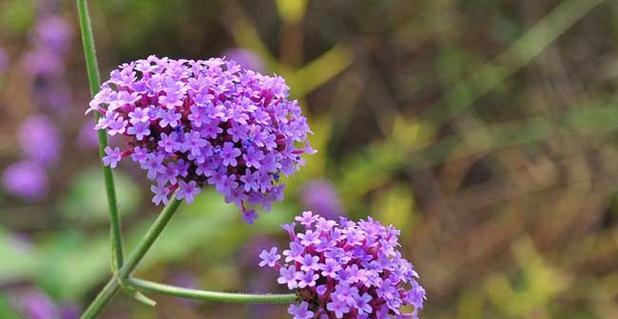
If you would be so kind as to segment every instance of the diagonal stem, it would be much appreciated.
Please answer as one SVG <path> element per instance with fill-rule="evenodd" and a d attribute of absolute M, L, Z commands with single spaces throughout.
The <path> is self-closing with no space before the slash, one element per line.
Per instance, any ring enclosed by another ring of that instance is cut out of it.
<path fill-rule="evenodd" d="M 135 249 L 127 259 L 125 264 L 121 267 L 116 275 L 114 275 L 82 315 L 80 319 L 87 319 L 96 318 L 104 308 L 112 299 L 121 287 L 120 284 L 126 282 L 131 274 L 139 264 L 145 255 L 159 236 L 181 204 L 181 200 L 173 197 L 168 204 L 162 211 L 145 235 L 137 245 Z"/>
<path fill-rule="evenodd" d="M 213 302 L 236 303 L 263 304 L 286 304 L 293 303 L 298 297 L 294 294 L 254 294 L 230 293 L 183 288 L 144 280 L 135 278 L 129 278 L 127 282 L 130 285 L 144 292 L 150 292 L 190 299 Z"/>
<path fill-rule="evenodd" d="M 423 116 L 425 120 L 429 121 L 436 127 L 440 127 L 455 116 L 472 107 L 479 98 L 493 90 L 543 52 L 558 38 L 591 10 L 606 0 L 571 0 L 562 2 L 505 51 L 481 68 L 467 79 L 455 85 L 446 95 L 437 107 L 429 108 Z"/>
<path fill-rule="evenodd" d="M 94 42 L 93 32 L 86 0 L 77 0 L 77 6 L 82 40 L 90 90 L 92 97 L 100 90 L 100 78 Z M 112 267 L 114 271 L 118 270 L 123 264 L 123 251 L 121 229 L 116 193 L 113 175 L 111 168 L 101 164 L 105 185 L 108 203 L 112 246 L 112 256 L 113 260 Z M 106 130 L 98 130 L 99 157 L 102 159 L 105 155 L 105 149 L 108 145 Z M 98 119 L 100 115 L 95 112 L 95 118 Z"/>

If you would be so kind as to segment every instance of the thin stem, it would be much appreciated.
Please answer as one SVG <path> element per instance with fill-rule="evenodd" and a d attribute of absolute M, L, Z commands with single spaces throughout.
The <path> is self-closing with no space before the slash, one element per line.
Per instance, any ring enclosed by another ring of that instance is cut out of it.
<path fill-rule="evenodd" d="M 92 97 L 100 90 L 100 77 L 96 54 L 92 27 L 90 17 L 86 0 L 77 0 L 77 6 L 82 40 L 90 90 Z M 123 252 L 120 217 L 119 217 L 115 185 L 112 171 L 110 167 L 101 164 L 104 179 L 107 197 L 110 221 L 110 227 L 112 246 L 113 269 L 117 270 L 121 268 L 123 264 Z M 97 132 L 98 136 L 99 156 L 101 160 L 105 155 L 105 149 L 108 145 L 108 141 L 106 131 L 102 129 Z M 98 119 L 100 115 L 95 112 L 95 118 Z"/>
<path fill-rule="evenodd" d="M 117 279 L 113 276 L 99 293 L 93 301 L 84 312 L 79 319 L 90 319 L 98 317 L 98 316 L 109 302 L 111 301 L 118 291 L 120 287 Z"/>
<path fill-rule="evenodd" d="M 181 200 L 179 200 L 174 196 L 168 204 L 162 211 L 145 235 L 137 245 L 135 249 L 127 259 L 125 264 L 121 267 L 116 275 L 112 278 L 89 306 L 81 317 L 81 319 L 88 319 L 95 318 L 112 299 L 120 287 L 120 282 L 126 282 L 130 275 L 135 269 L 161 233 L 181 204 Z"/>
<path fill-rule="evenodd" d="M 144 292 L 149 292 L 185 298 L 211 302 L 234 303 L 263 304 L 289 304 L 294 302 L 298 297 L 294 294 L 253 294 L 231 293 L 208 291 L 185 288 L 178 287 L 149 281 L 135 278 L 129 278 L 127 282 L 130 285 Z"/>
<path fill-rule="evenodd" d="M 120 270 L 118 274 L 119 278 L 122 280 L 128 279 L 133 270 L 135 269 L 148 251 L 179 207 L 182 201 L 173 196 L 169 203 L 165 207 L 142 239 L 128 258 L 125 265 Z"/>

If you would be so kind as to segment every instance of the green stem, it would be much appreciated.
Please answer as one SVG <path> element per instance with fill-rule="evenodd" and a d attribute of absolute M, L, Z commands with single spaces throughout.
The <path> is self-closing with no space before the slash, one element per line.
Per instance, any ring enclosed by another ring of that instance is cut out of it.
<path fill-rule="evenodd" d="M 130 285 L 144 292 L 149 292 L 156 293 L 184 298 L 204 301 L 228 303 L 270 304 L 289 304 L 294 302 L 298 297 L 294 294 L 253 294 L 231 293 L 208 291 L 184 288 L 158 283 L 135 278 L 129 278 L 127 282 Z"/>
<path fill-rule="evenodd" d="M 94 43 L 93 32 L 86 0 L 77 0 L 77 5 L 80 27 L 88 78 L 91 95 L 93 96 L 100 90 L 100 78 Z M 110 228 L 112 244 L 112 257 L 114 261 L 112 264 L 113 269 L 117 270 L 121 268 L 123 264 L 123 251 L 120 219 L 118 209 L 114 180 L 112 171 L 110 167 L 102 165 L 102 172 L 103 172 L 108 204 L 110 221 Z M 98 130 L 99 156 L 102 164 L 102 159 L 105 155 L 105 149 L 108 145 L 107 135 L 105 130 Z M 95 118 L 97 119 L 101 116 L 95 112 Z"/>
<path fill-rule="evenodd" d="M 119 270 L 118 277 L 122 280 L 127 280 L 134 269 L 135 269 L 148 251 L 179 207 L 182 201 L 173 196 L 170 201 L 162 211 L 145 235 L 131 254 L 127 259 L 125 265 Z"/>
<path fill-rule="evenodd" d="M 112 278 L 89 306 L 81 317 L 81 319 L 88 319 L 95 318 L 112 299 L 120 288 L 120 283 L 127 281 L 130 275 L 135 269 L 161 233 L 181 204 L 181 200 L 179 200 L 174 196 L 160 214 L 145 235 L 138 244 L 135 249 L 127 259 L 125 264 L 119 270 L 117 274 Z"/>

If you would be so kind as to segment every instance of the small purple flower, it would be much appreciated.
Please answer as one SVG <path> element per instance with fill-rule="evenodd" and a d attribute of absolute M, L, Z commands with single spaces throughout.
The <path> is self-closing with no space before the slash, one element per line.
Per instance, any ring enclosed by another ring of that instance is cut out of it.
<path fill-rule="evenodd" d="M 109 146 L 107 146 L 104 150 L 106 155 L 103 158 L 103 162 L 105 166 L 110 166 L 108 167 L 114 168 L 116 167 L 118 162 L 122 159 L 122 153 L 118 147 L 113 148 Z"/>
<path fill-rule="evenodd" d="M 277 261 L 282 257 L 277 253 L 278 249 L 276 247 L 272 247 L 270 251 L 263 250 L 260 254 L 259 256 L 262 260 L 259 264 L 260 267 L 263 267 L 267 265 L 272 268 L 276 266 Z"/>
<path fill-rule="evenodd" d="M 312 287 L 316 285 L 316 280 L 320 279 L 319 278 L 319 275 L 315 273 L 311 270 L 310 270 L 301 274 L 300 279 L 298 286 L 299 288 Z"/>
<path fill-rule="evenodd" d="M 342 318 L 344 314 L 348 313 L 350 310 L 346 301 L 341 299 L 342 298 L 335 298 L 335 299 L 328 303 L 326 308 L 330 311 L 335 314 L 336 318 Z"/>
<path fill-rule="evenodd" d="M 286 262 L 293 262 L 291 261 L 301 262 L 304 257 L 305 247 L 293 240 L 290 244 L 290 249 L 288 250 L 284 250 L 282 255 L 286 256 L 285 261 Z"/>
<path fill-rule="evenodd" d="M 369 293 L 364 293 L 363 295 L 356 298 L 355 297 L 356 308 L 358 309 L 359 313 L 371 314 L 373 310 L 370 304 L 369 303 L 372 299 L 371 295 L 367 294 Z"/>
<path fill-rule="evenodd" d="M 113 136 L 117 134 L 122 134 L 126 132 L 126 127 L 128 123 L 128 121 L 124 120 L 125 119 L 119 116 L 115 116 L 117 117 L 110 118 L 106 118 L 107 122 L 107 131 L 110 136 Z"/>
<path fill-rule="evenodd" d="M 247 149 L 247 153 L 243 155 L 243 157 L 248 168 L 249 167 L 254 167 L 257 169 L 259 169 L 261 165 L 260 162 L 264 157 L 263 153 L 255 148 L 254 147 L 250 147 Z"/>
<path fill-rule="evenodd" d="M 278 283 L 282 284 L 286 284 L 288 287 L 288 289 L 293 289 L 297 287 L 298 287 L 298 281 L 300 277 L 300 273 L 296 271 L 296 267 L 294 266 L 290 266 L 288 267 L 282 267 L 280 270 L 280 275 L 277 280 Z"/>
<path fill-rule="evenodd" d="M 307 272 L 312 270 L 316 271 L 320 269 L 319 258 L 318 256 L 314 256 L 310 254 L 305 254 L 302 258 L 300 262 L 301 264 L 301 270 L 305 271 Z"/>
<path fill-rule="evenodd" d="M 27 201 L 35 201 L 41 199 L 46 195 L 48 187 L 48 178 L 45 169 L 39 164 L 35 162 L 25 161 L 13 163 L 4 170 L 3 175 L 3 185 L 7 193 Z"/>
<path fill-rule="evenodd" d="M 168 200 L 169 202 L 168 196 L 170 192 L 169 191 L 166 187 L 159 185 L 151 185 L 151 190 L 154 194 L 152 201 L 155 205 L 158 205 L 162 203 L 167 206 Z"/>
<path fill-rule="evenodd" d="M 165 133 L 161 133 L 161 136 L 159 142 L 158 141 L 158 146 L 168 153 L 172 153 L 177 149 L 178 149 L 181 144 L 178 140 L 177 136 L 178 136 L 176 132 L 171 132 L 169 135 Z"/>
<path fill-rule="evenodd" d="M 127 133 L 130 135 L 135 135 L 136 139 L 140 141 L 146 136 L 150 135 L 151 133 L 150 129 L 149 128 L 149 123 L 145 122 L 138 122 L 128 128 Z"/>
<path fill-rule="evenodd" d="M 150 119 L 147 108 L 136 108 L 131 112 L 129 112 L 129 122 L 134 125 L 138 123 L 147 122 L 151 121 L 150 120 Z"/>
<path fill-rule="evenodd" d="M 257 214 L 255 210 L 247 210 L 242 213 L 242 218 L 249 224 L 253 224 L 256 218 L 257 218 Z"/>
<path fill-rule="evenodd" d="M 179 188 L 176 194 L 177 198 L 179 199 L 183 199 L 189 204 L 193 202 L 195 197 L 196 196 L 200 193 L 200 189 L 197 185 L 195 181 L 191 181 L 188 183 L 181 181 L 179 184 Z"/>
<path fill-rule="evenodd" d="M 202 150 L 209 144 L 206 140 L 202 138 L 199 132 L 193 132 L 189 133 L 185 133 L 184 138 L 184 146 L 185 150 L 189 152 L 194 156 L 198 156 L 202 154 Z"/>
<path fill-rule="evenodd" d="M 233 144 L 229 142 L 225 142 L 221 150 L 220 155 L 222 159 L 222 164 L 228 166 L 233 166 L 233 167 L 237 165 L 237 161 L 236 159 L 241 153 L 240 149 L 235 148 Z"/>
<path fill-rule="evenodd" d="M 302 244 L 306 246 L 317 245 L 318 245 L 322 242 L 319 238 L 319 234 L 311 230 L 308 230 L 304 233 L 300 233 L 298 234 L 298 238 L 300 239 Z"/>
<path fill-rule="evenodd" d="M 310 211 L 304 211 L 302 214 L 302 216 L 295 217 L 295 220 L 306 227 L 310 227 L 317 219 L 317 217 L 313 215 L 314 214 Z"/>
<path fill-rule="evenodd" d="M 163 162 L 163 156 L 159 154 L 150 153 L 146 158 L 141 164 L 141 168 L 148 170 L 147 177 L 152 180 L 155 180 L 158 175 L 164 173 L 166 168 Z"/>
<path fill-rule="evenodd" d="M 164 128 L 169 125 L 171 128 L 178 126 L 180 120 L 182 116 L 174 110 L 172 110 L 160 109 L 157 114 L 158 118 L 160 119 L 159 124 L 162 128 Z"/>
<path fill-rule="evenodd" d="M 308 303 L 303 301 L 298 305 L 292 304 L 288 309 L 288 313 L 293 316 L 293 319 L 311 319 L 315 316 L 313 312 L 308 310 Z"/>
<path fill-rule="evenodd" d="M 341 267 L 334 259 L 328 258 L 327 258 L 325 262 L 321 267 L 322 271 L 322 275 L 326 277 L 336 278 L 337 273 L 341 268 Z"/>

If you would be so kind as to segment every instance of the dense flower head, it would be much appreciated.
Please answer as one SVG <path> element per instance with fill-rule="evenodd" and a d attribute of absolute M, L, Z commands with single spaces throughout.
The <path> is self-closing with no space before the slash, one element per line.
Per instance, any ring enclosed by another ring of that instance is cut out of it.
<path fill-rule="evenodd" d="M 219 58 L 204 60 L 177 60 L 152 56 L 122 65 L 111 73 L 111 79 L 106 82 L 90 104 L 90 109 L 101 113 L 96 129 L 106 129 L 110 136 L 121 135 L 128 138 L 125 147 L 107 147 L 104 164 L 114 168 L 119 161 L 127 157 L 140 164 L 152 181 L 153 203 L 166 203 L 170 194 L 177 190 L 177 197 L 190 203 L 204 185 L 211 185 L 224 195 L 226 201 L 235 203 L 242 210 L 244 219 L 251 223 L 256 216 L 255 210 L 249 206 L 260 206 L 269 209 L 272 202 L 282 198 L 283 186 L 280 182 L 280 176 L 293 174 L 303 162 L 301 155 L 313 152 L 306 141 L 310 131 L 306 119 L 302 114 L 297 101 L 289 99 L 289 89 L 281 77 L 263 75 L 240 67 L 237 63 Z"/>
<path fill-rule="evenodd" d="M 298 304 L 292 304 L 288 310 L 294 319 L 417 318 L 425 299 L 425 291 L 418 281 L 419 277 L 412 264 L 401 256 L 398 240 L 399 231 L 391 226 L 384 226 L 371 218 L 355 222 L 342 217 L 337 221 L 329 220 L 308 211 L 295 218 L 296 222 L 282 226 L 289 234 L 291 241 L 289 248 L 282 251 L 280 256 L 277 246 L 261 252 L 260 267 L 268 266 L 279 272 L 278 283 L 296 291 L 300 299 Z M 410 313 L 401 312 L 403 306 L 413 306 L 414 310 Z"/>

